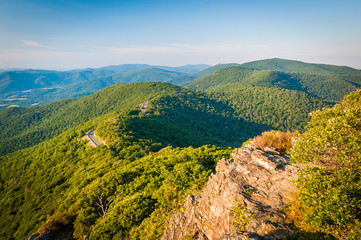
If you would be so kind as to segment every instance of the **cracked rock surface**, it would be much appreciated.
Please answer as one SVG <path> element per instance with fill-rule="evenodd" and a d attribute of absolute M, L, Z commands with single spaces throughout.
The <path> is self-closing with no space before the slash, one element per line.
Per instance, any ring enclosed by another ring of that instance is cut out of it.
<path fill-rule="evenodd" d="M 223 159 L 219 160 L 216 167 L 216 173 L 211 175 L 207 184 L 200 194 L 188 196 L 186 202 L 183 207 L 183 211 L 172 215 L 167 224 L 162 239 L 206 239 L 211 240 L 218 239 L 222 240 L 255 239 L 286 239 L 289 234 L 284 224 L 287 215 L 283 212 L 292 198 L 292 194 L 295 189 L 293 182 L 297 177 L 297 173 L 298 167 L 289 164 L 289 157 L 270 150 L 266 152 L 258 149 L 250 144 L 248 146 L 236 149 L 231 153 L 231 160 Z M 233 222 L 237 219 L 231 211 L 238 204 L 244 205 L 245 213 L 250 222 L 242 232 L 234 226 Z"/>

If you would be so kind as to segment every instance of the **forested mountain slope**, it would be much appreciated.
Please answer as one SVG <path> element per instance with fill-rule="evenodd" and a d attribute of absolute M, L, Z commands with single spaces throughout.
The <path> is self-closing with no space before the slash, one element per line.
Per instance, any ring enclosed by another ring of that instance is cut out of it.
<path fill-rule="evenodd" d="M 302 130 L 309 120 L 309 113 L 317 109 L 321 109 L 332 106 L 332 104 L 311 96 L 303 92 L 279 88 L 271 88 L 255 86 L 253 87 L 248 86 L 238 83 L 231 83 L 222 85 L 208 92 L 212 99 L 216 99 L 233 108 L 235 112 L 234 114 L 250 122 L 266 125 L 273 129 L 281 130 L 285 131 L 290 130 Z"/>
<path fill-rule="evenodd" d="M 240 83 L 246 86 L 256 86 L 287 89 L 301 91 L 324 100 L 332 102 L 340 101 L 345 95 L 357 89 L 361 86 L 361 76 L 355 75 L 327 75 L 317 74 L 295 73 L 291 73 L 279 71 L 267 70 L 257 70 L 240 66 L 236 67 L 232 67 L 220 70 L 209 76 L 202 78 L 187 85 L 186 87 L 191 89 L 204 91 L 205 90 L 213 90 L 224 84 L 235 83 Z"/>
<path fill-rule="evenodd" d="M 53 229 L 59 237 L 70 237 L 96 239 L 159 239 L 163 232 L 164 224 L 174 209 L 180 209 L 189 193 L 197 192 L 203 187 L 219 159 L 228 155 L 232 149 L 207 146 L 200 146 L 206 143 L 216 144 L 220 146 L 239 146 L 247 135 L 256 135 L 270 127 L 243 120 L 237 114 L 235 105 L 244 101 L 220 96 L 215 91 L 209 94 L 187 90 L 164 83 L 139 83 L 141 84 L 116 85 L 80 100 L 85 103 L 91 99 L 102 98 L 102 93 L 114 91 L 113 97 L 122 91 L 124 86 L 130 86 L 137 89 L 152 85 L 163 92 L 151 98 L 145 114 L 140 113 L 138 103 L 130 107 L 125 107 L 133 104 L 129 101 L 113 110 L 87 106 L 95 112 L 100 109 L 109 112 L 67 130 L 56 137 L 29 148 L 0 157 L 0 211 L 2 215 L 0 222 L 0 239 L 23 239 L 39 230 Z M 271 102 L 293 93 L 292 97 L 304 94 L 296 91 L 266 88 L 272 91 L 262 96 Z M 107 144 L 95 148 L 88 146 L 82 138 L 89 129 L 96 129 L 97 137 Z M 245 91 L 244 95 L 265 91 L 261 86 L 252 90 L 230 85 L 235 92 Z M 281 92 L 273 99 L 268 97 L 274 89 Z M 296 101 L 289 106 L 289 111 L 295 110 Z M 312 103 L 313 98 L 309 97 L 307 106 Z M 152 96 L 153 92 L 148 96 L 138 96 L 139 98 Z M 280 102 L 279 105 L 284 105 L 288 102 Z M 77 100 L 68 100 L 71 104 Z"/>
<path fill-rule="evenodd" d="M 188 76 L 185 76 L 172 79 L 166 82 L 168 82 L 168 83 L 180 86 L 184 86 L 200 78 L 210 75 L 215 72 L 221 69 L 227 68 L 233 66 L 237 66 L 240 64 L 232 63 L 230 64 L 218 64 L 216 65 L 203 70 Z"/>
<path fill-rule="evenodd" d="M 302 73 L 317 74 L 330 75 L 334 74 L 341 75 L 356 75 L 361 76 L 361 71 L 350 67 L 345 66 L 341 66 L 322 64 L 317 64 L 285 59 L 273 58 L 275 59 L 268 59 L 245 63 L 241 65 L 242 67 L 253 68 L 259 70 L 276 70 L 281 71 Z"/>
<path fill-rule="evenodd" d="M 216 141 L 219 130 L 216 125 L 208 126 L 210 120 L 216 121 L 219 126 L 224 126 L 228 129 L 222 130 L 230 134 L 225 134 L 223 138 L 229 137 L 228 146 L 234 146 L 236 142 L 245 140 L 265 130 L 272 129 L 290 130 L 294 129 L 301 130 L 308 120 L 308 113 L 330 105 L 317 99 L 296 91 L 255 87 L 247 89 L 240 85 L 230 86 L 224 88 L 210 93 L 196 92 L 164 83 L 151 82 L 151 83 L 123 84 L 114 85 L 88 96 L 78 99 L 64 100 L 36 108 L 11 108 L 0 111 L 0 152 L 3 154 L 34 145 L 59 134 L 67 129 L 112 111 L 136 106 L 145 101 L 152 100 L 149 106 L 168 113 L 163 116 L 172 116 L 176 118 L 168 121 L 163 119 L 163 128 L 170 127 L 175 120 L 179 118 L 172 114 L 178 111 L 182 124 L 191 124 L 178 129 L 174 129 L 187 135 L 188 128 L 193 126 L 201 128 L 204 133 L 210 133 L 214 138 L 213 144 L 226 146 L 221 138 Z"/>
<path fill-rule="evenodd" d="M 167 84 L 157 83 L 145 83 L 141 84 L 120 84 L 111 86 L 103 90 L 88 96 L 78 99 L 74 99 L 64 100 L 36 108 L 13 108 L 5 109 L 0 111 L 0 150 L 1 154 L 5 153 L 26 147 L 32 146 L 44 140 L 55 136 L 61 133 L 71 126 L 75 126 L 96 117 L 115 110 L 136 106 L 143 102 L 163 93 L 169 93 L 183 91 L 181 88 Z"/>
<path fill-rule="evenodd" d="M 77 89 L 95 89 L 122 79 L 129 84 L 116 84 L 82 98 L 63 100 L 35 108 L 12 108 L 0 110 L 0 240 L 24 239 L 35 232 L 53 231 L 54 238 L 103 239 L 160 239 L 165 222 L 174 210 L 180 210 L 188 194 L 200 191 L 213 171 L 218 160 L 229 155 L 232 147 L 240 147 L 244 141 L 270 129 L 285 130 L 299 130 L 303 133 L 294 153 L 301 162 L 311 162 L 306 156 L 314 156 L 316 168 L 306 169 L 304 177 L 298 184 L 303 187 L 300 191 L 300 208 L 305 214 L 300 223 L 309 230 L 320 232 L 319 226 L 323 226 L 323 232 L 331 231 L 334 236 L 352 236 L 359 227 L 359 157 L 359 118 L 360 90 L 348 96 L 344 102 L 330 110 L 317 111 L 305 132 L 304 127 L 310 119 L 309 112 L 332 106 L 348 92 L 358 88 L 359 76 L 352 70 L 345 70 L 346 75 L 328 66 L 322 74 L 311 72 L 292 72 L 292 65 L 282 70 L 259 70 L 255 68 L 233 65 L 218 65 L 189 76 L 193 76 L 182 83 L 199 78 L 184 88 L 163 82 L 137 82 L 146 77 L 151 81 L 158 79 L 180 79 L 184 77 L 182 73 L 159 69 L 143 69 L 106 77 L 91 84 L 92 80 L 84 81 L 85 85 Z M 96 136 L 103 144 L 94 148 L 88 145 L 83 136 L 94 128 Z M 145 113 L 140 112 L 140 103 L 148 102 Z M 332 215 L 332 206 L 338 206 L 337 215 Z M 317 217 L 309 222 L 307 216 Z M 326 213 L 321 216 L 316 216 L 319 212 Z M 120 66 L 109 66 L 114 70 Z"/>
<path fill-rule="evenodd" d="M 217 160 L 230 152 L 230 148 L 219 148 L 208 146 L 200 147 L 206 144 L 215 144 L 219 146 L 238 146 L 249 137 L 269 127 L 248 122 L 233 116 L 234 110 L 221 102 L 211 99 L 205 94 L 182 89 L 165 83 L 140 83 L 142 84 L 115 85 L 93 95 L 77 100 L 70 101 L 72 107 L 64 106 L 68 115 L 79 100 L 85 105 L 93 100 L 99 100 L 103 96 L 112 99 L 127 87 L 126 91 L 132 93 L 129 85 L 142 92 L 148 87 L 151 92 L 147 99 L 150 100 L 145 115 L 140 113 L 138 104 L 124 110 L 108 101 L 102 105 L 110 104 L 114 111 L 86 122 L 36 146 L 3 156 L 0 161 L 1 205 L 1 235 L 4 239 L 23 238 L 35 232 L 42 225 L 62 228 L 79 238 L 86 235 L 93 239 L 136 239 L 140 237 L 147 239 L 159 238 L 162 233 L 162 227 L 171 209 L 179 207 L 189 190 L 200 189 L 206 181 Z M 91 128 L 96 128 L 97 136 L 108 144 L 93 149 L 79 139 Z M 99 208 L 96 204 L 100 201 L 112 202 L 111 207 L 104 217 L 98 215 Z M 110 109 L 88 106 L 84 108 L 91 112 L 107 111 Z M 152 89 L 158 89 L 158 94 L 151 99 Z M 129 101 L 121 106 L 132 104 L 130 100 L 122 96 L 123 101 Z M 189 147 L 184 149 L 176 148 L 161 149 L 168 146 L 179 147 Z M 109 95 L 115 88 L 118 94 Z M 187 146 L 199 147 L 195 149 Z"/>
<path fill-rule="evenodd" d="M 185 145 L 194 143 L 189 134 L 183 137 L 182 132 L 170 139 L 178 126 L 174 124 L 171 132 L 158 129 L 159 135 L 154 138 L 148 133 L 155 130 L 148 128 L 138 128 L 143 118 L 151 118 L 143 122 L 149 127 L 160 126 L 151 123 L 153 117 L 140 115 L 139 110 L 115 112 L 67 131 L 57 137 L 30 148 L 1 157 L 0 166 L 0 239 L 22 239 L 36 232 L 42 226 L 47 229 L 60 229 L 63 237 L 75 236 L 80 239 L 86 236 L 92 239 L 157 239 L 162 234 L 164 222 L 172 210 L 180 205 L 189 191 L 200 189 L 204 184 L 219 158 L 226 156 L 231 150 L 207 146 L 196 148 L 175 148 L 169 147 L 157 152 L 162 147 L 178 141 Z M 86 141 L 80 140 L 84 133 L 92 128 L 97 128 L 97 135 L 107 141 L 107 147 L 103 145 L 95 148 L 86 145 Z M 103 212 L 100 206 L 110 203 L 109 209 Z M 191 133 L 198 137 L 199 130 L 193 129 Z M 207 133 L 200 137 L 207 137 Z"/>

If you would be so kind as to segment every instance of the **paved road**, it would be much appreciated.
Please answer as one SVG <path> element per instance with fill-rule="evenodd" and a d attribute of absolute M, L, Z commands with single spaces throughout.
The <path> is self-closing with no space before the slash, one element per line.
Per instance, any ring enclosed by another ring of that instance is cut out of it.
<path fill-rule="evenodd" d="M 149 102 L 150 101 L 145 101 L 147 102 L 141 103 L 140 108 L 142 113 L 145 114 L 147 106 Z"/>
<path fill-rule="evenodd" d="M 94 134 L 95 129 L 94 129 L 90 131 L 89 131 L 87 135 L 90 140 L 95 146 L 99 146 L 101 144 L 95 139 Z"/>

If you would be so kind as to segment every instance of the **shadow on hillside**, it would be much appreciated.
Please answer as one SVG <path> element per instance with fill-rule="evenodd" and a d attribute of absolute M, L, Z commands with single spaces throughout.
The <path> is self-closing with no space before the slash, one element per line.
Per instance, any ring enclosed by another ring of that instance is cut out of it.
<path fill-rule="evenodd" d="M 186 147 L 190 146 L 197 147 L 208 144 L 215 145 L 221 147 L 240 147 L 242 143 L 250 138 L 260 134 L 264 131 L 272 128 L 267 125 L 258 124 L 233 117 L 234 110 L 230 107 L 220 102 L 209 99 L 197 99 L 197 102 L 192 102 L 192 98 L 185 101 L 178 98 L 176 99 L 162 99 L 167 102 L 152 104 L 156 106 L 154 109 L 147 109 L 148 114 L 139 118 L 133 118 L 130 127 L 135 137 L 145 139 L 151 139 L 155 142 L 159 142 L 164 146 L 170 145 L 174 147 Z"/>

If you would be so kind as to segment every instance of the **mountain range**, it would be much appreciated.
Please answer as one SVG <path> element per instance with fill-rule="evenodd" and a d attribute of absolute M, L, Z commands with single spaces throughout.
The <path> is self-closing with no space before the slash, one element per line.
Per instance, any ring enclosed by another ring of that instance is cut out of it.
<path fill-rule="evenodd" d="M 268 130 L 297 131 L 304 132 L 312 112 L 336 105 L 349 93 L 360 88 L 361 80 L 361 71 L 347 67 L 308 63 L 279 59 L 268 59 L 244 64 L 190 65 L 176 68 L 144 65 L 124 65 L 93 69 L 74 70 L 65 72 L 38 70 L 13 71 L 0 73 L 0 83 L 3 105 L 19 105 L 28 106 L 39 103 L 38 107 L 11 107 L 0 110 L 0 232 L 0 239 L 24 239 L 37 231 L 59 227 L 67 237 L 98 239 L 160 239 L 165 221 L 175 209 L 179 209 L 183 204 L 187 195 L 193 191 L 199 191 L 205 184 L 220 158 L 229 156 L 232 148 L 239 147 L 246 141 Z M 91 147 L 85 137 L 93 128 L 101 146 Z M 111 207 L 104 211 L 106 205 Z"/>
<path fill-rule="evenodd" d="M 25 107 L 45 104 L 53 101 L 67 98 L 84 96 L 111 85 L 115 83 L 126 83 L 130 81 L 138 81 L 142 82 L 149 81 L 166 81 L 177 77 L 194 73 L 209 67 L 210 66 L 202 64 L 198 65 L 188 65 L 179 67 L 157 66 L 153 66 L 145 64 L 123 64 L 125 65 L 111 66 L 93 69 L 92 68 L 66 71 L 32 70 L 28 70 L 8 71 L 0 73 L 0 107 L 6 107 L 12 105 Z"/>

